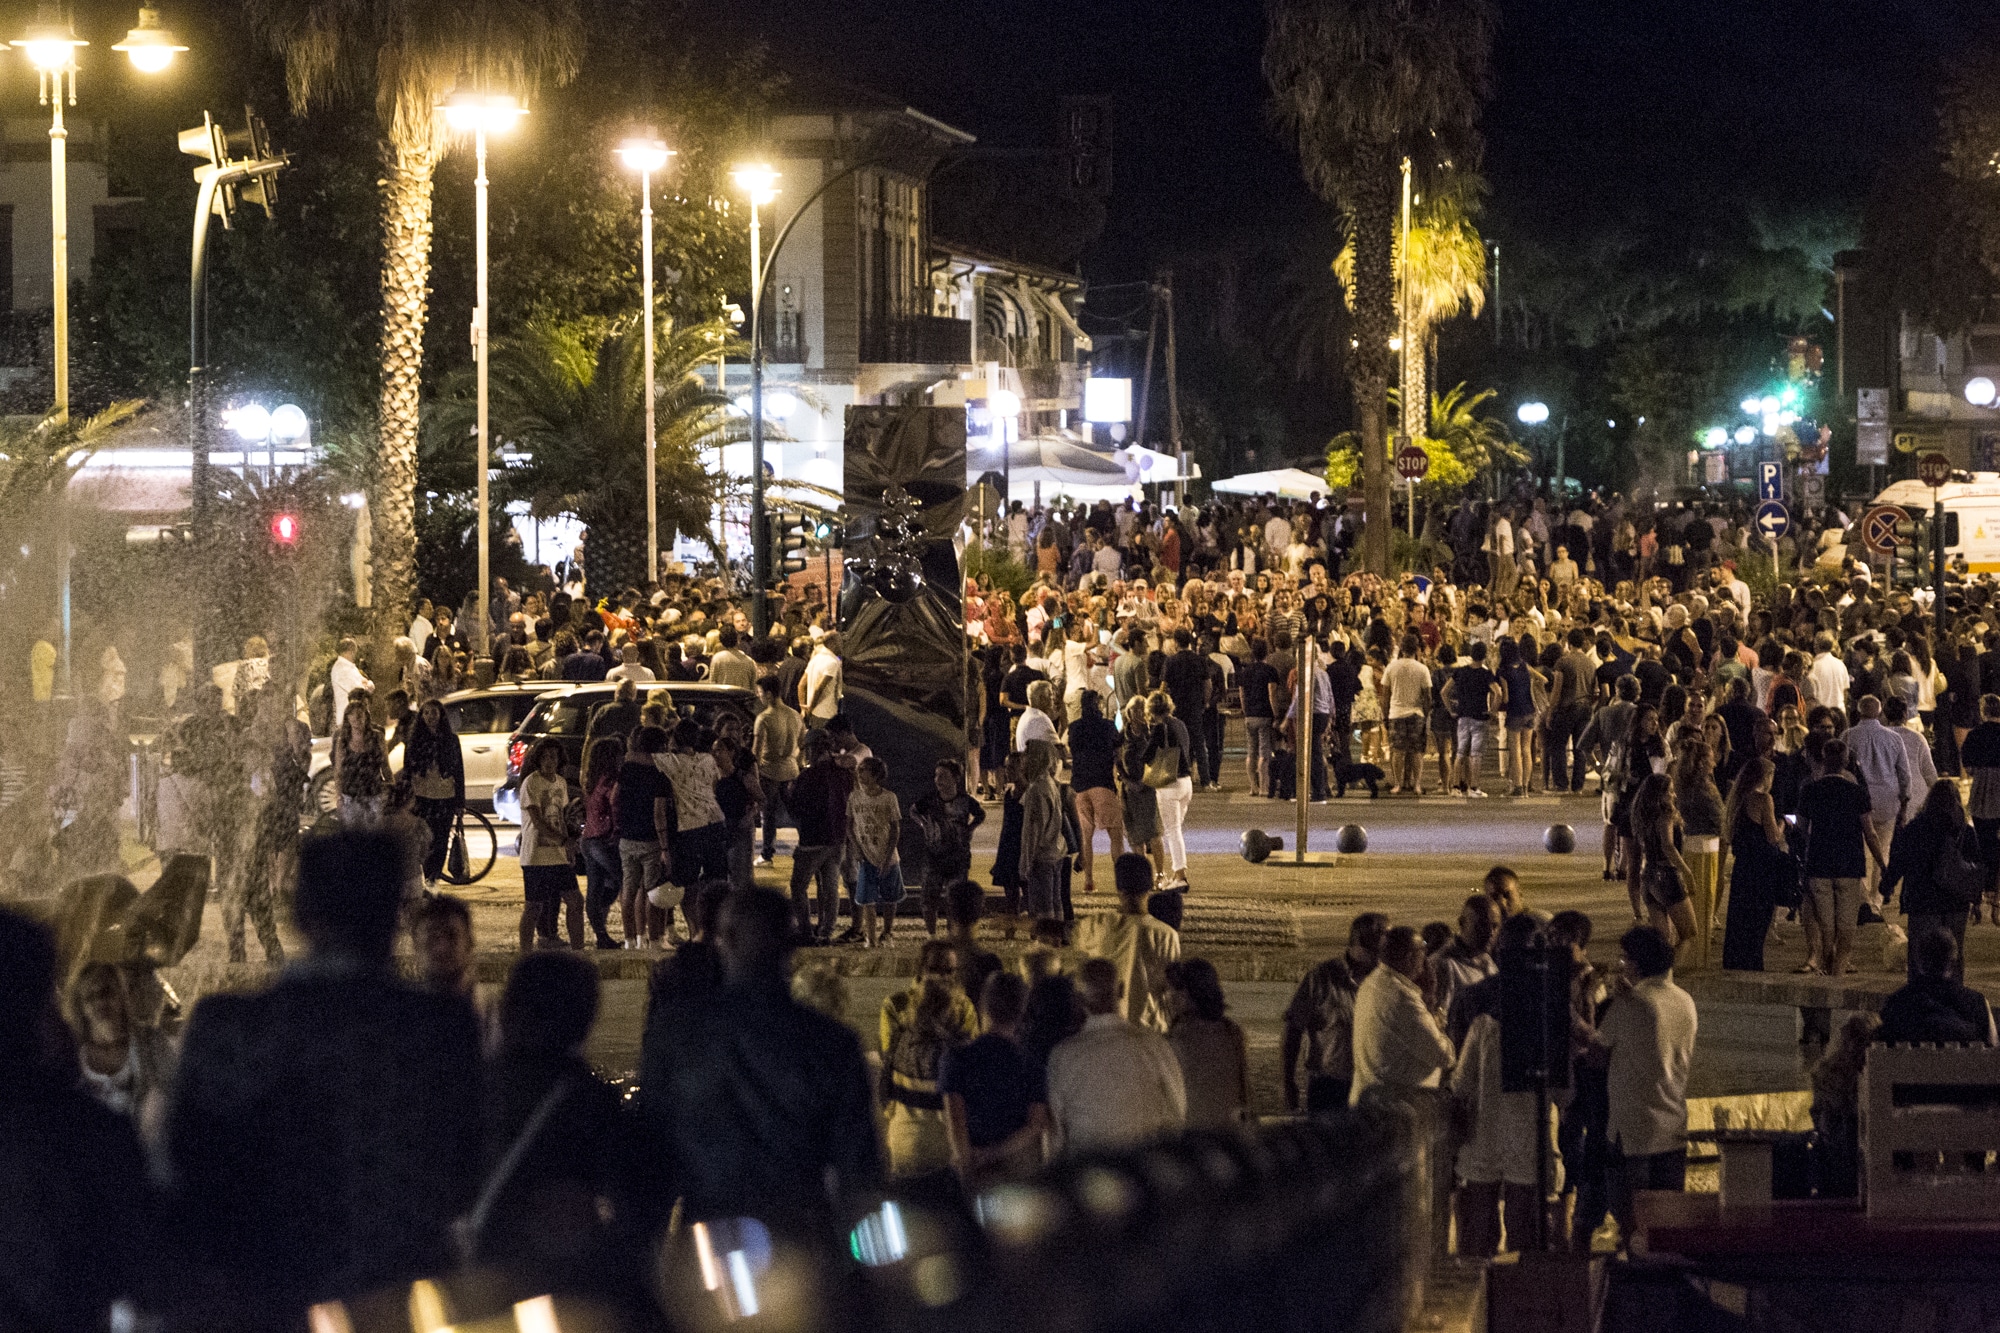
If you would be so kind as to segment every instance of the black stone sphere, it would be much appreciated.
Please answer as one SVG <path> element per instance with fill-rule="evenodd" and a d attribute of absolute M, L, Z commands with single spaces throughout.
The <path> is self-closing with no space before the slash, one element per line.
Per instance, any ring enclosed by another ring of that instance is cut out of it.
<path fill-rule="evenodd" d="M 1261 864 L 1275 851 L 1282 851 L 1284 844 L 1283 839 L 1269 834 L 1259 829 L 1251 828 L 1241 835 L 1240 848 L 1243 859 L 1252 864 Z"/>
<path fill-rule="evenodd" d="M 1366 829 L 1357 824 L 1348 824 L 1339 829 L 1336 838 L 1336 848 L 1340 853 L 1355 854 L 1366 852 L 1368 844 L 1368 837 Z"/>
<path fill-rule="evenodd" d="M 1575 834 L 1572 828 L 1566 824 L 1559 823 L 1549 826 L 1544 835 L 1544 845 L 1547 852 L 1560 855 L 1573 853 L 1576 846 Z"/>

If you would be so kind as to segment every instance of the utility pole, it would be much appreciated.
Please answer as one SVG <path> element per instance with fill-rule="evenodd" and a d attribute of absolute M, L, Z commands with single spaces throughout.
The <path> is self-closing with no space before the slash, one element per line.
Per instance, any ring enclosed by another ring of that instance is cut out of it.
<path fill-rule="evenodd" d="M 1148 447 L 1147 427 L 1149 411 L 1150 389 L 1159 319 L 1159 291 L 1157 285 L 1148 285 L 1150 312 L 1145 365 L 1142 373 L 1135 443 L 1142 447 Z"/>
<path fill-rule="evenodd" d="M 1173 292 L 1173 275 L 1170 268 L 1162 274 L 1162 297 L 1166 313 L 1166 339 L 1165 366 L 1169 413 L 1169 445 L 1177 461 L 1177 472 L 1180 478 L 1175 485 L 1175 502 L 1177 510 L 1185 505 L 1185 477 L 1187 464 L 1181 436 L 1181 418 L 1177 393 L 1177 370 Z"/>
<path fill-rule="evenodd" d="M 1496 242 L 1492 247 L 1492 296 L 1494 316 L 1493 323 L 1494 341 L 1496 348 L 1501 345 L 1502 304 L 1501 297 L 1500 264 L 1500 247 Z"/>

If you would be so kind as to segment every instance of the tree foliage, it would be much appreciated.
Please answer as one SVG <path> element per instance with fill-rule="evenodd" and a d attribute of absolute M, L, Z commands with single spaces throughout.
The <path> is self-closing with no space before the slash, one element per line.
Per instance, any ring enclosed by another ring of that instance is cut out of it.
<path fill-rule="evenodd" d="M 490 404 L 493 439 L 516 457 L 496 487 L 500 504 L 523 499 L 538 516 L 572 514 L 588 526 L 586 582 L 601 588 L 643 583 L 645 539 L 645 418 L 643 337 L 637 320 L 562 322 L 536 319 L 492 349 Z M 722 497 L 722 480 L 704 463 L 703 452 L 749 439 L 749 422 L 695 374 L 701 364 L 725 353 L 744 354 L 720 320 L 691 325 L 668 325 L 656 339 L 655 465 L 662 545 L 674 529 L 711 541 L 711 509 Z M 476 404 L 470 375 L 459 374 L 427 415 L 426 444 L 434 475 L 453 477 L 469 468 Z"/>

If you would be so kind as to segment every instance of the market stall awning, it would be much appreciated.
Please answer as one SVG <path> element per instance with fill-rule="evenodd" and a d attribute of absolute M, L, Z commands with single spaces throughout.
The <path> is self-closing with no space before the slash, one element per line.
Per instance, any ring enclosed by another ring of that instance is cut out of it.
<path fill-rule="evenodd" d="M 1212 489 L 1217 492 L 1236 495 L 1274 495 L 1288 499 L 1308 499 L 1316 494 L 1325 498 L 1331 490 L 1325 478 L 1297 468 L 1288 468 L 1244 474 L 1212 482 Z"/>

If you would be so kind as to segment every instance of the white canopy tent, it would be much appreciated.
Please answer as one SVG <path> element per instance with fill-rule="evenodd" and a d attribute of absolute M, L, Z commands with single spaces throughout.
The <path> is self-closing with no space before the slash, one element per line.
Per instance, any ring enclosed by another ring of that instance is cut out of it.
<path fill-rule="evenodd" d="M 1286 499 L 1308 499 L 1316 494 L 1325 498 L 1332 490 L 1324 478 L 1297 468 L 1255 472 L 1217 480 L 1210 485 L 1215 492 L 1236 495 L 1260 495 L 1273 494 Z"/>

